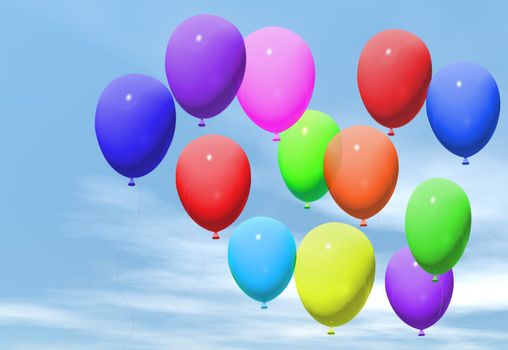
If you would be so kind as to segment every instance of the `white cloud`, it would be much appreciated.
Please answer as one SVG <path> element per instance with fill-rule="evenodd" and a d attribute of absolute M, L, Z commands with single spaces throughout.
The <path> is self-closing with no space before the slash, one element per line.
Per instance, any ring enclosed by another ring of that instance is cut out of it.
<path fill-rule="evenodd" d="M 147 188 L 140 187 L 142 192 L 141 218 L 129 241 L 124 247 L 126 254 L 140 257 L 144 263 L 120 268 L 120 280 L 135 319 L 134 335 L 127 349 L 232 349 L 243 343 L 243 348 L 258 348 L 260 343 L 271 344 L 275 348 L 335 347 L 341 343 L 352 349 L 382 349 L 404 344 L 404 349 L 417 349 L 422 345 L 414 330 L 402 323 L 391 310 L 384 291 L 383 270 L 390 253 L 379 252 L 377 277 L 370 297 L 363 311 L 349 324 L 338 328 L 336 337 L 325 336 L 326 328 L 316 322 L 308 315 L 299 301 L 294 282 L 264 311 L 238 289 L 230 275 L 227 263 L 227 245 L 225 240 L 213 241 L 206 232 L 190 221 L 178 206 L 166 203 Z M 126 340 L 131 326 L 129 312 L 114 283 L 108 286 L 90 289 L 61 289 L 49 291 L 37 302 L 4 304 L 0 305 L 0 323 L 15 324 L 78 330 L 97 339 L 95 349 L 114 348 Z M 87 178 L 76 194 L 82 201 L 79 207 L 71 211 L 68 218 L 69 234 L 83 238 L 108 240 L 121 247 L 132 225 L 139 206 L 139 193 L 118 182 L 103 178 Z M 456 288 L 448 314 L 454 317 L 468 317 L 476 312 L 508 310 L 507 290 L 502 265 L 499 270 L 481 273 L 465 264 L 456 270 Z M 440 349 L 481 349 L 479 332 L 446 324 L 446 317 L 429 331 L 429 339 L 439 340 Z M 505 342 L 508 336 L 497 330 L 481 331 L 482 336 L 493 342 Z M 103 263 L 95 266 L 103 274 L 114 280 L 115 273 L 114 264 Z M 54 343 L 46 348 L 80 349 L 80 345 Z M 24 341 L 22 349 L 42 349 Z"/>

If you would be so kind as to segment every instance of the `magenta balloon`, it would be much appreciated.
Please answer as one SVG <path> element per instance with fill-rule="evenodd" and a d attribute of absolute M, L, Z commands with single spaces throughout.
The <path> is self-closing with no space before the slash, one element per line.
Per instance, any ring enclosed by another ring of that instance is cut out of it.
<path fill-rule="evenodd" d="M 393 309 L 400 319 L 410 326 L 420 330 L 419 335 L 424 335 L 423 330 L 428 328 L 435 324 L 444 314 L 448 307 L 453 293 L 454 279 L 452 269 L 444 274 L 439 276 L 437 282 L 433 282 L 433 276 L 422 269 L 416 262 L 411 253 L 409 248 L 405 247 L 393 255 L 387 267 L 385 278 L 385 288 L 390 303 Z"/>
<path fill-rule="evenodd" d="M 263 129 L 275 133 L 281 132 L 289 128 L 303 115 L 310 101 L 314 87 L 315 77 L 315 69 L 313 57 L 309 48 L 303 39 L 296 34 L 286 29 L 278 27 L 268 27 L 256 31 L 249 35 L 245 40 L 247 59 L 245 74 L 242 84 L 238 92 L 238 98 L 242 107 L 251 120 Z M 278 138 L 277 134 L 274 140 Z"/>
<path fill-rule="evenodd" d="M 203 118 L 211 118 L 222 112 L 233 100 L 243 79 L 246 61 L 246 54 L 244 40 L 238 29 L 231 23 L 223 18 L 212 15 L 199 15 L 190 18 L 181 23 L 172 34 L 167 47 L 165 63 L 167 79 L 174 96 L 177 101 L 184 110 L 193 116 L 201 119 L 204 127 Z"/>

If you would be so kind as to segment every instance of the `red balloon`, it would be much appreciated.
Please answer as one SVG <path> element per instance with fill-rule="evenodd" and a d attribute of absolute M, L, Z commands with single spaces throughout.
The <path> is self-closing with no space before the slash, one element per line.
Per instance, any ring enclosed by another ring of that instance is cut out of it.
<path fill-rule="evenodd" d="M 420 110 L 426 98 L 427 89 L 432 75 L 432 65 L 429 51 L 424 42 L 413 34 L 403 30 L 388 30 L 377 34 L 369 40 L 363 49 L 358 64 L 357 81 L 362 100 L 370 115 L 379 123 L 390 128 L 389 135 L 393 135 L 393 128 L 401 127 L 411 121 Z"/>
<path fill-rule="evenodd" d="M 241 213 L 247 201 L 250 189 L 251 179 L 250 165 L 247 156 L 241 147 L 231 139 L 218 135 L 206 135 L 193 141 L 186 146 L 179 157 L 176 169 L 176 185 L 179 197 L 187 213 L 197 224 L 210 231 L 214 232 L 213 239 L 219 239 L 218 232 L 230 226 Z"/>

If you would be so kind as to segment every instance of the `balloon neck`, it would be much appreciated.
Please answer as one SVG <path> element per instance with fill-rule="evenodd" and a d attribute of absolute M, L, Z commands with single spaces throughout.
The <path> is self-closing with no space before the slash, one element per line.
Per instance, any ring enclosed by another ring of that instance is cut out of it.
<path fill-rule="evenodd" d="M 438 279 L 437 275 L 434 275 L 432 281 L 434 282 L 438 282 Z"/>
<path fill-rule="evenodd" d="M 425 336 L 425 333 L 423 329 L 421 329 L 418 334 L 418 336 Z"/>
<path fill-rule="evenodd" d="M 134 178 L 131 177 L 129 182 L 128 185 L 128 186 L 132 187 L 135 186 Z"/>
<path fill-rule="evenodd" d="M 204 119 L 205 118 L 201 118 L 199 123 L 198 126 L 201 127 L 205 127 L 206 125 Z"/>
<path fill-rule="evenodd" d="M 213 237 L 212 235 L 212 239 L 216 240 L 220 239 L 220 237 L 218 233 L 219 232 L 214 232 Z"/>
<path fill-rule="evenodd" d="M 327 333 L 329 334 L 327 335 L 335 335 L 335 332 L 333 328 L 331 327 L 330 327 Z"/>
<path fill-rule="evenodd" d="M 305 202 L 304 209 L 310 209 L 310 205 L 308 202 L 306 204 Z"/>
<path fill-rule="evenodd" d="M 365 227 L 368 226 L 365 219 L 361 219 L 360 225 L 361 227 Z"/>
<path fill-rule="evenodd" d="M 277 142 L 281 141 L 280 140 L 280 137 L 278 133 L 275 133 L 273 137 L 272 141 Z"/>
<path fill-rule="evenodd" d="M 394 136 L 395 134 L 393 128 L 390 128 L 387 134 L 389 135 L 387 136 Z"/>
<path fill-rule="evenodd" d="M 470 164 L 468 159 L 469 158 L 465 157 L 463 159 L 462 165 L 469 165 Z"/>
<path fill-rule="evenodd" d="M 260 308 L 264 310 L 267 309 L 268 309 L 268 307 L 266 303 L 267 302 L 263 302 L 262 301 L 261 306 Z"/>

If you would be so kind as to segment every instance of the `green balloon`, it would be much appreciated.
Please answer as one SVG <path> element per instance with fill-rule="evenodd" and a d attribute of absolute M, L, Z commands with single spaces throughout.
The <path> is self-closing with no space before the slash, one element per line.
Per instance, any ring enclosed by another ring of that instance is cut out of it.
<path fill-rule="evenodd" d="M 456 264 L 462 255 L 469 239 L 471 224 L 471 207 L 467 196 L 463 189 L 455 183 L 447 179 L 435 178 L 424 182 L 417 187 L 410 198 L 406 211 L 405 225 L 407 241 L 413 256 L 419 265 L 426 271 L 435 275 L 446 273 Z"/>
<path fill-rule="evenodd" d="M 309 207 L 308 203 L 316 200 L 322 197 L 328 190 L 324 179 L 323 166 L 325 152 L 329 142 L 340 130 L 335 121 L 329 116 L 322 112 L 311 110 L 307 110 L 299 120 L 290 128 L 281 134 L 281 140 L 278 146 L 278 163 L 283 178 L 286 185 L 293 195 L 306 203 L 305 208 Z"/>

